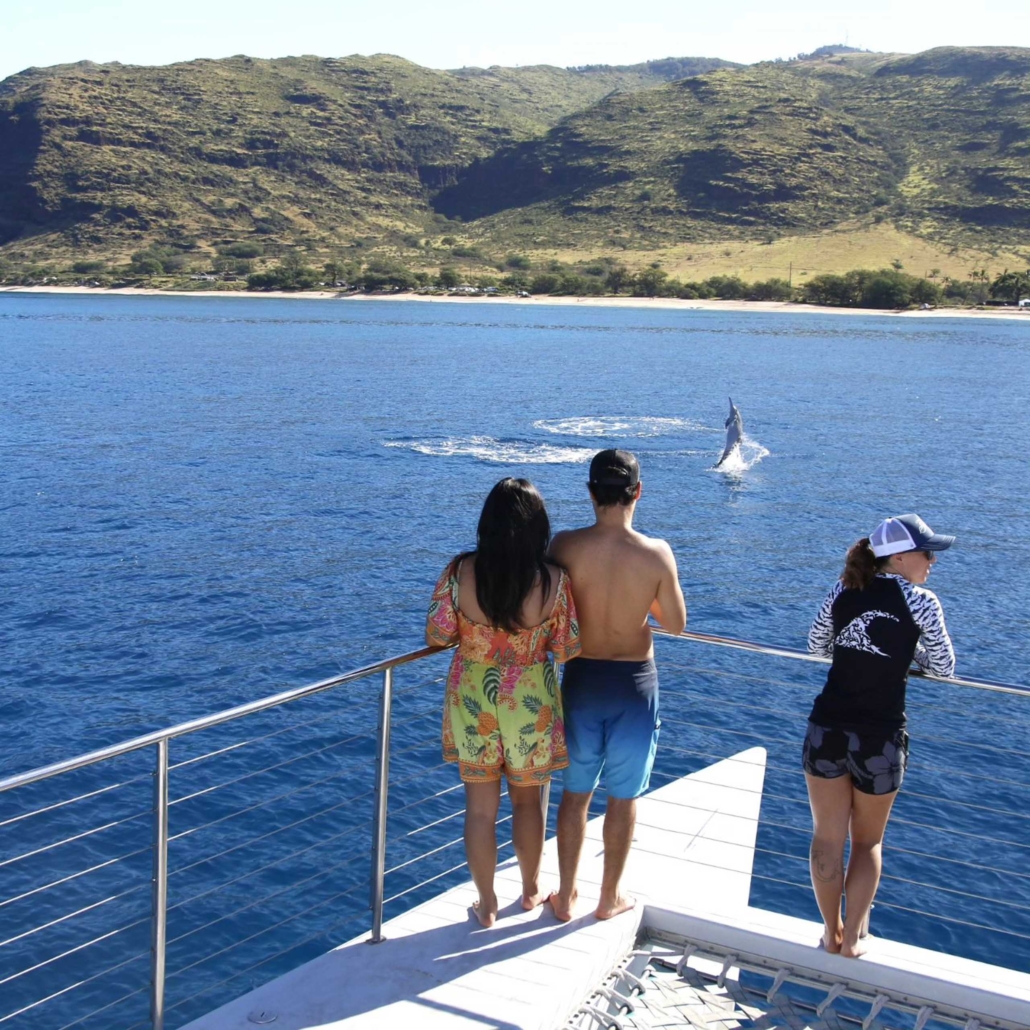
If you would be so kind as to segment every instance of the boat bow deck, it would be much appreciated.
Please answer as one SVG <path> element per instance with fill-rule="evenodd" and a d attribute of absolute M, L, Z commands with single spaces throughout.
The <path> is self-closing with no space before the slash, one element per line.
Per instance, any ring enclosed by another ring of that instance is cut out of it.
<path fill-rule="evenodd" d="M 521 882 L 513 859 L 498 869 L 497 891 L 502 910 L 497 925 L 486 931 L 474 923 L 468 909 L 477 895 L 471 883 L 458 886 L 384 924 L 384 942 L 371 946 L 360 937 L 191 1023 L 185 1030 L 251 1030 L 262 1017 L 278 1030 L 361 1030 L 391 1026 L 454 1030 L 491 1027 L 500 1030 L 550 1030 L 567 1020 L 633 946 L 648 904 L 740 919 L 747 910 L 765 764 L 765 750 L 754 748 L 657 789 L 640 799 L 634 846 L 627 869 L 626 886 L 640 902 L 634 912 L 603 923 L 592 917 L 600 886 L 602 857 L 601 818 L 590 821 L 581 865 L 579 913 L 568 925 L 556 922 L 548 906 L 524 913 L 519 905 Z M 557 850 L 553 838 L 545 846 L 543 883 L 557 885 Z"/>
<path fill-rule="evenodd" d="M 501 865 L 496 876 L 501 918 L 491 930 L 480 929 L 469 911 L 476 894 L 471 882 L 460 885 L 383 924 L 385 940 L 373 947 L 360 937 L 189 1024 L 184 1030 L 248 1030 L 263 1023 L 279 1030 L 357 1030 L 410 1026 L 425 1030 L 540 1030 L 597 1025 L 591 1013 L 618 1012 L 625 984 L 617 972 L 649 960 L 636 946 L 644 927 L 650 940 L 685 953 L 683 986 L 708 992 L 715 1013 L 733 1021 L 732 1000 L 720 980 L 729 977 L 738 993 L 740 968 L 824 992 L 812 1003 L 814 1027 L 838 1025 L 830 1008 L 842 994 L 871 1007 L 897 1004 L 915 1014 L 915 1026 L 940 1025 L 1023 1030 L 1030 1025 L 1030 975 L 882 939 L 872 939 L 867 957 L 857 961 L 826 954 L 819 947 L 822 924 L 748 907 L 766 757 L 764 748 L 753 748 L 655 790 L 640 800 L 634 845 L 625 882 L 639 903 L 633 912 L 602 923 L 593 917 L 602 870 L 602 819 L 590 821 L 582 863 L 578 914 L 569 924 L 558 924 L 547 906 L 525 913 L 519 906 L 521 883 L 514 859 Z M 700 1016 L 687 1005 L 653 1025 L 691 1027 Z M 762 1010 L 763 1026 L 793 1025 L 785 1007 L 771 1005 Z M 543 883 L 557 884 L 556 842 L 545 846 Z M 879 1029 L 875 1012 L 856 1023 Z M 652 1026 L 626 1014 L 622 1026 Z M 708 987 L 699 977 L 707 965 Z"/>

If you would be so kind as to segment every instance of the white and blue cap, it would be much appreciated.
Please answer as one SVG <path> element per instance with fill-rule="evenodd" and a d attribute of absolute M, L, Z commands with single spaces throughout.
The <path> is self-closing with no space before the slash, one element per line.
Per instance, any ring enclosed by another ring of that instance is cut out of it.
<path fill-rule="evenodd" d="M 949 548 L 954 542 L 955 536 L 934 533 L 926 523 L 916 514 L 906 514 L 886 519 L 877 526 L 870 535 L 870 544 L 875 557 L 884 557 L 899 553 L 921 550 L 940 551 Z"/>

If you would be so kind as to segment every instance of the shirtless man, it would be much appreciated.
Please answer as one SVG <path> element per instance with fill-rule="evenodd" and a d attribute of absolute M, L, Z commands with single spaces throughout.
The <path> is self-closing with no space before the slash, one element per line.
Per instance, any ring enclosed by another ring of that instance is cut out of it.
<path fill-rule="evenodd" d="M 595 525 L 557 534 L 550 547 L 554 559 L 568 570 L 579 618 L 583 654 L 566 665 L 562 691 L 570 764 L 564 775 L 564 791 L 558 817 L 560 888 L 549 900 L 560 921 L 571 920 L 577 895 L 576 874 L 584 840 L 589 802 L 604 770 L 608 798 L 603 831 L 605 867 L 596 918 L 606 919 L 633 908 L 635 900 L 623 895 L 619 887 L 635 828 L 636 798 L 647 790 L 658 738 L 658 686 L 648 614 L 670 633 L 681 633 L 686 623 L 686 608 L 671 547 L 663 540 L 647 538 L 631 527 L 642 486 L 636 457 L 624 450 L 604 450 L 595 456 L 590 467 L 589 487 L 595 515 Z"/>

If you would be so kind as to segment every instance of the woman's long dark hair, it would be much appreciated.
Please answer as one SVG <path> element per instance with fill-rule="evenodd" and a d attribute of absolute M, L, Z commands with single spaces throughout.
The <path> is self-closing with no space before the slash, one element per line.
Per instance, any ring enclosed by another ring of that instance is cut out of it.
<path fill-rule="evenodd" d="M 888 564 L 890 557 L 877 558 L 872 549 L 869 537 L 862 537 L 849 550 L 846 557 L 845 567 L 840 578 L 845 588 L 862 590 L 868 586 L 879 572 Z"/>
<path fill-rule="evenodd" d="M 523 605 L 539 573 L 544 599 L 550 594 L 551 578 L 545 559 L 551 536 L 550 525 L 543 498 L 533 484 L 526 479 L 506 478 L 495 485 L 487 497 L 478 523 L 475 573 L 477 602 L 490 623 L 508 632 L 518 632 Z"/>

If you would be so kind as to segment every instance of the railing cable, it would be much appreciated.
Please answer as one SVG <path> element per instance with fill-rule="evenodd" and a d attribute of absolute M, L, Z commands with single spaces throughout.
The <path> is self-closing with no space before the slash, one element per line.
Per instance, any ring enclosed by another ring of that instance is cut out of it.
<path fill-rule="evenodd" d="M 393 873 L 448 849 L 458 844 L 464 843 L 464 837 L 449 841 L 445 844 L 426 852 L 386 870 L 387 874 Z M 509 821 L 512 817 L 510 815 L 496 820 L 496 826 Z"/>
<path fill-rule="evenodd" d="M 222 980 L 178 1001 L 167 1009 L 172 1011 L 195 1000 L 203 995 L 226 985 L 234 980 L 311 942 L 329 934 L 339 927 L 363 917 L 365 912 L 358 912 L 335 922 L 273 954 L 262 959 Z"/>
<path fill-rule="evenodd" d="M 64 923 L 71 919 L 84 914 L 131 895 L 141 890 L 150 888 L 151 884 L 147 882 L 136 885 L 129 889 L 115 894 L 28 930 L 0 942 L 0 948 L 5 947 L 57 925 Z M 121 928 L 123 931 L 145 922 L 149 921 L 149 916 Z"/>
<path fill-rule="evenodd" d="M 355 862 L 365 858 L 364 854 L 358 854 L 324 869 L 290 885 L 262 897 L 191 930 L 171 939 L 167 942 L 169 946 L 225 921 L 253 908 L 264 904 L 276 898 L 289 893 L 313 881 L 323 878 L 333 872 L 351 865 Z"/>
<path fill-rule="evenodd" d="M 125 781 L 103 787 L 96 790 L 54 803 L 32 811 L 14 816 L 0 822 L 0 829 L 41 814 L 54 811 L 80 801 L 90 799 L 135 783 L 150 780 L 150 774 L 144 774 Z"/>
<path fill-rule="evenodd" d="M 415 807 L 453 792 L 463 789 L 464 785 L 462 782 L 454 785 L 403 806 L 392 810 L 392 815 L 396 816 L 399 813 Z"/>
<path fill-rule="evenodd" d="M 0 909 L 52 888 L 72 881 L 99 870 L 119 863 L 150 851 L 152 847 L 148 846 L 115 858 L 113 858 L 93 866 L 17 895 L 0 902 Z"/>
<path fill-rule="evenodd" d="M 23 1007 L 0 1018 L 0 1025 L 18 1016 L 37 1008 L 46 1003 L 79 988 L 87 985 L 129 963 L 128 961 L 114 966 L 69 985 L 45 997 Z M 135 958 L 129 961 L 135 961 Z"/>
<path fill-rule="evenodd" d="M 361 824 L 351 827 L 299 850 L 290 853 L 276 860 L 258 868 L 249 871 L 190 897 L 169 907 L 169 912 L 182 908 L 204 897 L 233 885 L 241 881 L 257 875 L 318 848 L 323 847 L 342 837 L 347 836 L 371 826 L 371 819 Z"/>
<path fill-rule="evenodd" d="M 0 868 L 53 850 L 66 844 L 75 842 L 138 819 L 152 816 L 152 811 L 145 811 L 132 816 L 110 822 L 103 825 L 44 846 L 14 857 L 0 861 Z"/>
<path fill-rule="evenodd" d="M 170 842 L 178 840 L 238 817 L 283 800 L 331 781 L 345 775 L 353 770 L 343 770 L 322 779 L 309 782 L 300 787 L 210 821 L 174 835 L 169 838 Z M 352 797 L 347 800 L 353 802 L 369 796 L 375 791 L 368 791 Z"/>
<path fill-rule="evenodd" d="M 375 734 L 375 730 L 352 736 L 298 756 L 293 757 L 266 767 L 174 799 L 169 802 L 169 807 L 200 797 L 205 796 L 222 789 L 241 783 L 258 776 L 281 769 L 304 760 Z"/>
<path fill-rule="evenodd" d="M 250 847 L 255 844 L 340 809 L 367 795 L 360 795 L 355 798 L 349 798 L 334 805 L 318 811 L 277 829 L 269 831 L 255 838 L 250 838 L 238 844 L 175 869 L 170 872 L 169 876 L 184 872 L 195 867 L 218 859 L 246 847 Z"/>
<path fill-rule="evenodd" d="M 141 987 L 80 1017 L 69 1023 L 63 1025 L 59 1030 L 69 1030 L 94 1017 L 144 992 L 149 990 L 149 984 Z M 147 1020 L 143 1023 L 133 1024 L 137 1027 L 150 1024 L 150 1020 Z"/>
<path fill-rule="evenodd" d="M 320 901 L 315 904 L 248 937 L 227 946 L 184 967 L 173 973 L 169 974 L 169 979 L 178 976 L 223 954 L 251 941 L 296 919 L 306 915 L 325 905 L 349 896 L 356 891 L 367 889 L 367 884 L 361 883 Z"/>

